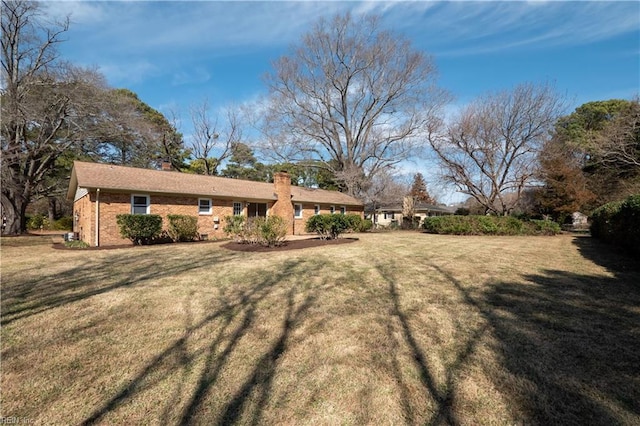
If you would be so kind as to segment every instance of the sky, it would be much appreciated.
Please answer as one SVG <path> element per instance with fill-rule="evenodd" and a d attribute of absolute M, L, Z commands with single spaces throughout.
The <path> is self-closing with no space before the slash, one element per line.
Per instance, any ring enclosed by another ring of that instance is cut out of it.
<path fill-rule="evenodd" d="M 145 103 L 166 114 L 177 114 L 187 140 L 190 134 L 188 108 L 207 99 L 213 111 L 234 105 L 250 104 L 267 93 L 263 75 L 272 71 L 272 62 L 289 52 L 319 17 L 328 17 L 348 11 L 355 15 L 374 14 L 381 16 L 383 27 L 409 39 L 413 47 L 433 56 L 439 72 L 439 84 L 456 97 L 448 109 L 456 110 L 480 95 L 510 88 L 525 82 L 551 82 L 567 100 L 569 112 L 586 102 L 616 98 L 631 99 L 640 91 L 640 1 L 597 2 L 565 1 L 455 1 L 445 2 L 429 1 L 397 2 L 375 1 L 296 1 L 144 1 L 54 1 L 45 4 L 51 16 L 71 15 L 71 26 L 59 51 L 64 58 L 78 65 L 98 67 L 112 87 L 132 89 Z M 407 171 L 423 171 L 424 164 L 414 163 L 404 165 Z"/>

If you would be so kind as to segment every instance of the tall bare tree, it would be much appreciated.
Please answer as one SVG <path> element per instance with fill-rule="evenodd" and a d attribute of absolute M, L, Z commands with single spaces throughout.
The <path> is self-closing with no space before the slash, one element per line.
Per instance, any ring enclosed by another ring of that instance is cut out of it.
<path fill-rule="evenodd" d="M 69 19 L 58 22 L 48 22 L 42 14 L 38 3 L 29 1 L 2 1 L 1 19 L 2 77 L 2 125 L 0 134 L 2 147 L 2 211 L 6 221 L 5 233 L 16 234 L 26 230 L 25 210 L 35 193 L 47 191 L 48 178 L 57 158 L 78 140 L 73 135 L 82 118 L 91 113 L 92 105 L 88 101 L 104 83 L 97 73 L 71 66 L 59 60 L 56 49 L 69 25 Z"/>
<path fill-rule="evenodd" d="M 555 123 L 564 108 L 562 99 L 550 84 L 520 84 L 513 89 L 483 96 L 466 107 L 447 127 L 445 132 L 438 135 L 434 133 L 430 137 L 431 145 L 441 166 L 443 180 L 455 186 L 459 191 L 472 197 L 489 213 L 506 215 L 514 208 L 523 192 L 534 179 L 538 165 L 537 154 L 545 141 L 549 139 Z"/>
<path fill-rule="evenodd" d="M 274 63 L 274 72 L 267 77 L 271 97 L 264 127 L 270 150 L 289 160 L 321 160 L 344 184 L 346 191 L 357 196 L 365 190 L 370 178 L 378 172 L 407 158 L 424 140 L 425 129 L 433 122 L 448 99 L 447 93 L 436 85 L 437 70 L 433 59 L 422 52 L 414 50 L 409 42 L 401 36 L 381 29 L 377 16 L 367 16 L 357 19 L 348 14 L 336 16 L 331 20 L 321 19 L 291 52 Z"/>
<path fill-rule="evenodd" d="M 225 112 L 224 122 L 219 124 L 219 117 L 211 113 L 209 103 L 206 99 L 199 104 L 193 106 L 190 111 L 193 128 L 193 134 L 191 144 L 191 151 L 194 158 L 192 169 L 198 173 L 209 175 L 217 175 L 220 164 L 233 155 L 234 145 L 242 141 L 243 133 L 240 110 L 233 108 L 228 108 Z"/>

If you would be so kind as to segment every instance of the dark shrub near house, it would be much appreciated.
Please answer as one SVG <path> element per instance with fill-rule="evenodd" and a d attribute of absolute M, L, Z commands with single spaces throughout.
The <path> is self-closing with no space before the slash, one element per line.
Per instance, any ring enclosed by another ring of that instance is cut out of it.
<path fill-rule="evenodd" d="M 640 254 L 640 195 L 635 195 L 629 197 L 623 201 L 609 203 L 602 206 L 594 211 L 591 216 L 592 223 L 590 229 L 592 236 L 606 242 L 620 246 L 639 254 Z"/>
<path fill-rule="evenodd" d="M 323 214 L 321 215 L 315 215 L 308 220 L 306 226 L 306 232 L 315 232 L 323 239 L 334 239 L 339 237 L 339 235 L 346 231 L 350 226 L 349 221 L 345 215 L 337 214 Z"/>
<path fill-rule="evenodd" d="M 169 224 L 167 231 L 170 237 L 174 242 L 183 241 L 192 241 L 198 238 L 198 218 L 194 216 L 182 215 L 168 215 Z"/>
<path fill-rule="evenodd" d="M 130 239 L 136 245 L 150 244 L 153 240 L 158 238 L 162 232 L 162 217 L 158 215 L 121 214 L 116 216 L 118 226 L 122 237 Z"/>

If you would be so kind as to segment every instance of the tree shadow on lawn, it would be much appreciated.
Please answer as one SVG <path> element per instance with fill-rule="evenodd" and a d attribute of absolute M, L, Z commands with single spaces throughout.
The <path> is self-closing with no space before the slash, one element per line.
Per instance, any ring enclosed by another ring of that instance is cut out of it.
<path fill-rule="evenodd" d="M 318 292 L 328 290 L 332 285 L 305 290 L 299 281 L 318 272 L 323 266 L 322 261 L 288 260 L 273 274 L 263 274 L 252 277 L 249 281 L 257 281 L 246 286 L 222 292 L 215 300 L 222 305 L 193 325 L 188 308 L 184 334 L 156 356 L 132 379 L 126 381 L 118 392 L 96 409 L 81 423 L 86 425 L 101 423 L 108 414 L 131 401 L 140 394 L 151 389 L 179 369 L 181 377 L 163 403 L 161 423 L 186 425 L 200 422 L 205 418 L 209 424 L 223 424 L 244 423 L 259 424 L 265 406 L 269 400 L 273 379 L 277 371 L 281 355 L 285 353 L 291 341 L 291 334 L 303 321 L 307 312 L 318 297 Z M 237 390 L 226 398 L 221 407 L 211 413 L 212 394 L 216 389 L 224 370 L 230 368 L 231 356 L 237 356 L 243 339 L 255 330 L 258 312 L 268 298 L 271 308 L 275 304 L 284 315 L 278 335 L 265 337 L 270 343 L 265 351 L 255 359 L 248 371 L 239 372 L 239 377 L 246 377 Z M 204 359 L 202 368 L 194 381 L 192 371 L 199 359 Z M 195 350 L 186 347 L 198 342 L 207 342 L 205 349 Z M 291 284 L 281 285 L 291 279 Z"/>
<path fill-rule="evenodd" d="M 481 320 L 475 324 L 453 321 L 459 344 L 442 361 L 446 366 L 445 376 L 438 376 L 436 367 L 430 357 L 437 348 L 430 347 L 424 339 L 424 331 L 415 327 L 427 327 L 401 304 L 402 297 L 392 266 L 381 262 L 375 265 L 387 284 L 391 304 L 388 336 L 408 348 L 425 394 L 435 403 L 427 418 L 427 424 L 462 424 L 468 421 L 460 407 L 465 405 L 458 394 L 459 375 L 473 357 L 477 347 L 491 335 L 498 364 L 488 365 L 485 373 L 513 409 L 510 415 L 527 424 L 634 424 L 640 422 L 640 382 L 637 369 L 640 364 L 640 273 L 628 271 L 633 268 L 608 259 L 600 259 L 612 268 L 626 272 L 611 277 L 550 270 L 524 276 L 516 282 L 487 282 L 477 286 L 467 286 L 440 265 L 425 263 L 445 277 L 455 288 L 466 308 L 452 308 L 452 318 L 466 310 L 476 312 Z M 425 414 L 417 412 L 415 395 L 411 395 L 402 373 L 402 366 L 397 357 L 391 363 L 405 420 L 413 424 Z"/>
<path fill-rule="evenodd" d="M 8 277 L 4 275 L 3 280 L 10 283 L 2 287 L 2 308 L 0 324 L 5 326 L 19 319 L 24 318 L 117 289 L 143 285 L 165 277 L 174 276 L 196 269 L 222 263 L 238 256 L 232 252 L 214 249 L 204 256 L 197 257 L 185 252 L 180 255 L 171 254 L 171 261 L 159 253 L 143 250 L 136 250 L 114 254 L 100 258 L 88 256 L 78 265 L 57 274 L 28 279 L 18 275 Z"/>
<path fill-rule="evenodd" d="M 640 273 L 640 255 L 631 253 L 623 248 L 608 244 L 589 236 L 584 235 L 575 237 L 572 242 L 576 246 L 583 257 L 601 266 L 618 275 L 623 275 L 627 273 Z"/>
<path fill-rule="evenodd" d="M 564 271 L 547 270 L 540 274 L 524 275 L 525 282 L 497 282 L 489 285 L 478 294 L 474 294 L 446 271 L 436 267 L 463 293 L 466 300 L 479 311 L 488 322 L 500 343 L 499 350 L 504 370 L 491 374 L 496 386 L 506 393 L 524 416 L 524 423 L 545 424 L 632 424 L 640 421 L 640 383 L 637 370 L 640 363 L 640 273 L 609 277 L 576 274 Z M 609 265 L 609 260 L 601 260 Z"/>
<path fill-rule="evenodd" d="M 539 424 L 629 424 L 640 421 L 640 384 L 638 380 L 638 367 L 640 363 L 640 293 L 638 289 L 639 278 L 636 282 L 550 270 L 540 274 L 524 276 L 528 284 L 499 282 L 486 292 L 481 305 L 502 344 L 503 363 L 511 375 L 496 379 L 506 387 L 521 380 L 528 383 L 528 387 L 521 387 L 517 399 L 532 421 Z M 507 315 L 497 315 L 498 311 Z"/>

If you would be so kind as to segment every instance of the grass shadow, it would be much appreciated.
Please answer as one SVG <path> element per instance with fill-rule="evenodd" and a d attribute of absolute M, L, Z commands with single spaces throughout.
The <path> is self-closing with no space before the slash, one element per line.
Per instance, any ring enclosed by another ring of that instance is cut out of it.
<path fill-rule="evenodd" d="M 635 273 L 640 272 L 640 255 L 631 253 L 623 248 L 613 245 L 605 243 L 597 239 L 587 235 L 581 235 L 574 238 L 572 242 L 578 249 L 579 253 L 585 258 L 599 265 L 616 274 Z"/>
<path fill-rule="evenodd" d="M 152 253 L 146 250 L 136 250 L 115 254 L 105 257 L 88 256 L 81 262 L 75 266 L 58 273 L 31 279 L 23 275 L 3 276 L 4 281 L 11 281 L 2 288 L 2 306 L 0 320 L 0 325 L 5 326 L 19 319 L 24 318 L 117 289 L 143 285 L 167 277 L 180 275 L 194 269 L 212 266 L 233 259 L 237 254 L 219 250 L 212 251 L 205 256 L 197 257 L 185 254 L 174 259 L 169 263 L 156 253 Z"/>
<path fill-rule="evenodd" d="M 262 274 L 252 277 L 250 285 L 221 291 L 215 301 L 220 305 L 194 324 L 190 309 L 185 309 L 185 330 L 182 335 L 149 361 L 135 377 L 125 380 L 119 390 L 93 411 L 81 424 L 87 425 L 103 423 L 110 413 L 131 402 L 141 393 L 151 390 L 178 370 L 180 378 L 170 394 L 165 400 L 161 421 L 165 424 L 201 424 L 205 419 L 208 424 L 260 423 L 265 404 L 269 401 L 273 379 L 277 371 L 280 359 L 286 352 L 291 334 L 305 318 L 306 313 L 316 300 L 323 288 L 307 288 L 298 285 L 298 280 L 315 273 L 324 266 L 321 261 L 298 260 L 286 260 L 274 274 Z M 252 352 L 256 358 L 250 369 L 237 373 L 246 378 L 234 394 L 228 395 L 225 404 L 212 414 L 210 406 L 212 395 L 216 390 L 224 370 L 228 368 L 232 358 L 237 357 L 243 343 L 257 326 L 259 312 L 264 303 L 284 314 L 279 334 L 266 337 L 271 344 L 262 353 Z"/>
<path fill-rule="evenodd" d="M 500 282 L 488 285 L 480 294 L 473 294 L 448 272 L 436 267 L 444 275 L 463 293 L 466 301 L 481 313 L 487 321 L 499 343 L 498 351 L 503 369 L 492 372 L 491 377 L 498 389 L 505 389 L 526 424 L 633 424 L 640 420 L 640 383 L 637 372 L 640 361 L 640 275 L 609 278 L 549 270 L 543 273 L 523 276 L 526 282 Z"/>

